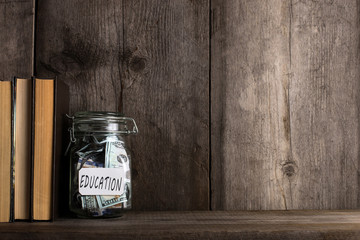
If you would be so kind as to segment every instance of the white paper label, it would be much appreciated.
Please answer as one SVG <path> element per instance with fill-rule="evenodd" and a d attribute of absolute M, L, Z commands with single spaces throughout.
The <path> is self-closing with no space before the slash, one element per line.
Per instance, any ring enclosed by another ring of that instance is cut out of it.
<path fill-rule="evenodd" d="M 83 168 L 79 170 L 79 191 L 81 195 L 121 195 L 124 193 L 125 185 L 125 172 L 123 167 L 119 167 L 115 168 Z"/>

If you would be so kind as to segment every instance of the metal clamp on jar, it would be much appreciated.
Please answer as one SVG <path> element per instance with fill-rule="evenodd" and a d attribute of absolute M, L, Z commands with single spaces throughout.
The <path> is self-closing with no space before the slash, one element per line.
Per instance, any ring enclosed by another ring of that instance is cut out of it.
<path fill-rule="evenodd" d="M 130 153 L 125 141 L 125 136 L 138 133 L 138 129 L 134 119 L 126 117 L 119 113 L 111 112 L 78 112 L 72 118 L 72 126 L 70 129 L 70 138 L 72 145 L 70 152 L 70 190 L 69 201 L 70 211 L 81 217 L 114 217 L 121 216 L 124 210 L 131 209 L 131 160 Z"/>

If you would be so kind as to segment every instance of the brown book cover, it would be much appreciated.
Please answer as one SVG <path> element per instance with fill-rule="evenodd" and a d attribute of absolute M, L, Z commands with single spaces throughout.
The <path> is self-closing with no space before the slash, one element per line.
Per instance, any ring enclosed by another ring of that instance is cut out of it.
<path fill-rule="evenodd" d="M 12 129 L 13 125 L 12 118 L 12 102 L 13 93 L 12 95 L 13 86 L 11 81 L 0 81 L 0 112 L 1 110 L 0 119 L 0 222 L 9 222 L 13 220 L 12 211 L 12 194 L 13 196 L 12 187 L 12 163 L 13 149 L 12 144 L 13 138 Z"/>
<path fill-rule="evenodd" d="M 33 77 L 33 92 L 32 131 L 32 173 L 31 204 L 31 216 L 33 221 L 50 221 L 54 219 L 54 215 L 58 215 L 59 204 L 58 199 L 64 196 L 65 193 L 59 194 L 59 182 L 64 174 L 66 177 L 67 172 L 62 171 L 63 161 L 63 132 L 67 130 L 64 126 L 64 115 L 68 109 L 68 97 L 66 93 L 68 90 L 65 84 L 54 79 L 41 79 Z M 57 101 L 57 97 L 61 97 L 61 101 Z"/>

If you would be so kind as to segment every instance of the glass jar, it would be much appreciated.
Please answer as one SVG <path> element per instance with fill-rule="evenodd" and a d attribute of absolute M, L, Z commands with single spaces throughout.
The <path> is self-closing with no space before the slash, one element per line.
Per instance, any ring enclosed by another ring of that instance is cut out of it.
<path fill-rule="evenodd" d="M 138 129 L 134 119 L 126 117 L 119 113 L 111 112 L 78 112 L 72 118 L 72 127 L 70 130 L 70 136 L 72 144 L 70 152 L 70 180 L 69 203 L 70 211 L 81 217 L 114 217 L 121 216 L 124 211 L 131 209 L 131 161 L 130 152 L 126 144 L 125 137 L 129 135 L 138 133 Z"/>

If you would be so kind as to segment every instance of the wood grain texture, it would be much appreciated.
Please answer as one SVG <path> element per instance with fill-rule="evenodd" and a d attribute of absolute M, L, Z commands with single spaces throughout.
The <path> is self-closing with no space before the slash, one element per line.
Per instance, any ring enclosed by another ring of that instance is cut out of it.
<path fill-rule="evenodd" d="M 121 73 L 120 69 L 123 43 L 122 38 L 123 27 L 122 6 L 122 1 L 45 1 L 39 0 L 37 9 L 36 56 L 36 74 L 40 77 L 57 77 L 69 85 L 70 97 L 70 112 L 74 113 L 78 111 L 115 111 L 119 110 L 121 86 Z"/>
<path fill-rule="evenodd" d="M 34 18 L 33 0 L 0 0 L 0 45 L 0 80 L 4 80 L 9 81 L 15 76 L 30 77 L 32 73 L 33 67 L 33 16 Z"/>
<path fill-rule="evenodd" d="M 213 7 L 212 65 L 211 69 L 212 91 L 212 163 L 213 209 L 239 209 L 243 210 L 276 209 L 284 209 L 289 208 L 289 181 L 282 168 L 291 158 L 289 130 L 288 91 L 290 66 L 288 36 L 288 31 L 290 15 L 289 10 L 289 1 L 274 1 L 213 1 Z"/>
<path fill-rule="evenodd" d="M 359 163 L 360 159 L 359 138 L 360 134 L 359 123 L 360 92 L 359 85 L 360 71 L 359 50 L 359 19 L 360 15 L 359 1 L 336 1 L 308 2 L 294 4 L 292 8 L 293 15 L 291 44 L 292 48 L 292 75 L 290 89 L 290 112 L 293 155 L 297 165 L 298 171 L 293 187 L 294 208 L 321 209 L 350 209 L 359 208 L 360 204 L 359 180 Z"/>
<path fill-rule="evenodd" d="M 124 113 L 135 118 L 139 126 L 140 135 L 129 139 L 133 148 L 133 169 L 134 189 L 133 202 L 137 209 L 156 210 L 197 210 L 209 208 L 209 62 L 209 1 L 126 1 L 124 8 L 124 23 L 125 29 L 124 36 L 125 52 L 129 55 L 125 62 L 128 67 L 125 75 L 123 89 Z"/>
<path fill-rule="evenodd" d="M 172 209 L 182 210 L 199 209 L 208 209 L 209 193 L 209 49 L 209 1 L 60 1 L 45 1 L 39 0 L 38 5 L 36 63 L 37 76 L 49 77 L 56 76 L 70 86 L 70 112 L 89 110 L 114 111 L 123 111 L 127 116 L 134 117 L 139 127 L 140 132 L 138 136 L 128 138 L 132 148 L 133 180 L 133 208 L 138 209 L 165 210 Z"/>
<path fill-rule="evenodd" d="M 97 220 L 73 219 L 61 219 L 52 223 L 45 222 L 41 223 L 31 223 L 19 222 L 11 224 L 5 223 L 0 225 L 0 239 L 81 239 L 256 239 L 260 240 L 267 239 L 277 239 L 294 240 L 307 239 L 311 240 L 360 239 L 360 213 L 356 211 L 288 211 L 238 212 L 234 211 L 228 212 L 204 212 L 131 212 L 118 219 L 101 219 Z"/>
<path fill-rule="evenodd" d="M 358 84 L 359 72 L 358 1 L 286 1 L 280 0 L 270 1 L 227 1 L 212 1 L 212 63 L 211 67 L 212 87 L 212 183 L 213 209 L 324 209 L 355 208 L 359 206 L 358 186 L 359 132 L 358 110 L 359 88 Z"/>

